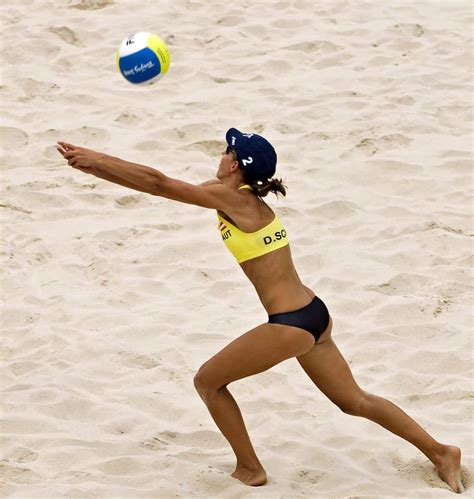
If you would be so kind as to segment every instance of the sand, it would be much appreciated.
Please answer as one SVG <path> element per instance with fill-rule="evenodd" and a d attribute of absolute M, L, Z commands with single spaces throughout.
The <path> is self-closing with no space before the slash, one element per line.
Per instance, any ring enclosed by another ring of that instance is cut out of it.
<path fill-rule="evenodd" d="M 303 281 L 325 300 L 334 318 L 333 336 L 363 389 L 395 401 L 440 441 L 461 447 L 468 487 L 473 469 L 472 317 L 472 13 L 470 1 L 207 1 L 5 0 L 2 9 L 2 354 L 1 496 L 15 498 L 137 498 L 454 497 L 431 463 L 414 447 L 371 422 L 344 414 L 318 391 L 294 359 L 228 387 L 241 407 L 251 438 L 270 479 L 265 487 L 251 488 L 230 477 L 235 465 L 234 455 L 193 387 L 193 376 L 202 363 L 236 337 L 267 319 L 253 289 L 220 240 L 215 212 L 129 190 L 69 168 L 54 148 L 59 139 L 157 168 L 170 176 L 196 183 L 214 178 L 227 127 L 264 134 L 275 146 L 279 156 L 278 173 L 289 187 L 287 199 L 268 199 L 287 227 L 296 266 Z M 152 87 L 132 87 L 117 72 L 114 52 L 126 35 L 147 30 L 165 38 L 173 57 L 169 73 Z"/>

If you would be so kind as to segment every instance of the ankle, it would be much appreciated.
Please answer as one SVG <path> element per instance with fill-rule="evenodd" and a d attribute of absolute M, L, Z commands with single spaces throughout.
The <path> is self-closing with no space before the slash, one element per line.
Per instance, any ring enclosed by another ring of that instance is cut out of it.
<path fill-rule="evenodd" d="M 441 444 L 437 442 L 435 447 L 432 450 L 428 456 L 432 463 L 436 466 L 440 465 L 445 459 L 447 454 L 449 453 L 449 446 L 442 444 Z"/>
<path fill-rule="evenodd" d="M 237 461 L 237 463 L 236 468 L 245 469 L 251 471 L 255 471 L 263 468 L 259 461 L 253 461 L 249 462 L 249 461 L 244 462 L 240 461 Z"/>

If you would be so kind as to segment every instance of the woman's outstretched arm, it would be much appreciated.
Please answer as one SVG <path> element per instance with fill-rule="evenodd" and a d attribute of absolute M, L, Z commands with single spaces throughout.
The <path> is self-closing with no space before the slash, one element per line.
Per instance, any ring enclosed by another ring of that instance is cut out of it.
<path fill-rule="evenodd" d="M 63 142 L 58 142 L 57 151 L 67 160 L 69 165 L 81 171 L 120 185 L 147 193 L 186 203 L 213 209 L 226 210 L 238 209 L 241 203 L 240 197 L 231 189 L 219 182 L 204 186 L 195 185 L 176 179 L 170 178 L 160 171 L 144 165 L 133 163 L 102 153 Z"/>
<path fill-rule="evenodd" d="M 80 148 L 64 142 L 58 142 L 59 146 L 57 150 L 64 158 L 68 160 L 68 164 L 74 168 L 102 179 L 133 189 L 150 194 L 155 194 L 155 188 L 160 172 L 151 168 L 141 165 L 127 162 L 117 158 L 85 148 Z"/>

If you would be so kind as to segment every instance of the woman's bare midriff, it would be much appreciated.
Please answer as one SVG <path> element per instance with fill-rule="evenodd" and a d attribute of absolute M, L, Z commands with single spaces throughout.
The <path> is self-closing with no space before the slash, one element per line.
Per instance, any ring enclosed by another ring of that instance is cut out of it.
<path fill-rule="evenodd" d="M 305 286 L 301 281 L 292 262 L 291 251 L 289 245 L 257 258 L 241 263 L 240 266 L 255 288 L 261 302 L 268 314 L 281 313 L 299 309 L 311 302 L 315 295 L 313 291 Z"/>

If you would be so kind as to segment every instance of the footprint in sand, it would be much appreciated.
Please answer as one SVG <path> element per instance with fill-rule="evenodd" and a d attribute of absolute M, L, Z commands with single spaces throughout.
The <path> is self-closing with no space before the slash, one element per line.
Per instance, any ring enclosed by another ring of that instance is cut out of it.
<path fill-rule="evenodd" d="M 51 101 L 56 101 L 60 87 L 59 83 L 48 81 L 42 81 L 31 78 L 18 78 L 16 81 L 16 89 L 24 94 L 16 98 L 19 103 L 26 103 L 36 99 Z"/>
<path fill-rule="evenodd" d="M 137 143 L 134 147 L 134 149 L 141 151 L 156 151 L 160 149 L 160 142 L 155 140 L 147 140 L 149 141 L 144 141 Z"/>
<path fill-rule="evenodd" d="M 313 484 L 317 484 L 323 478 L 328 474 L 325 472 L 314 470 L 307 470 L 303 469 L 298 472 L 298 477 L 304 481 Z"/>
<path fill-rule="evenodd" d="M 390 98 L 389 97 L 389 101 L 395 104 L 400 104 L 406 106 L 411 106 L 415 104 L 416 104 L 416 100 L 413 97 L 406 95 L 402 96 Z"/>
<path fill-rule="evenodd" d="M 145 355 L 136 354 L 132 352 L 127 352 L 123 351 L 119 353 L 119 357 L 124 364 L 129 367 L 134 368 L 143 369 L 145 370 L 154 368 L 160 365 L 159 361 L 149 356 Z"/>
<path fill-rule="evenodd" d="M 30 484 L 38 481 L 39 477 L 31 469 L 27 468 L 19 467 L 15 466 L 11 466 L 4 463 L 0 463 L 0 476 L 2 477 L 2 481 L 6 483 L 11 483 Z"/>
<path fill-rule="evenodd" d="M 21 377 L 30 373 L 39 367 L 40 367 L 40 364 L 30 361 L 19 361 L 21 362 L 16 362 L 9 365 L 8 367 L 11 373 L 16 377 Z"/>
<path fill-rule="evenodd" d="M 411 143 L 413 139 L 407 137 L 401 134 L 395 134 L 387 135 L 383 136 L 378 139 L 379 144 L 381 149 L 385 150 L 401 148 L 406 146 Z"/>
<path fill-rule="evenodd" d="M 66 132 L 67 136 L 65 139 L 66 142 L 70 142 L 76 145 L 83 146 L 87 146 L 90 144 L 100 144 L 101 146 L 110 138 L 110 134 L 108 133 L 106 129 L 86 126 L 79 128 L 70 132 Z"/>
<path fill-rule="evenodd" d="M 149 450 L 156 451 L 160 451 L 166 448 L 169 444 L 168 442 L 157 437 L 153 437 L 153 438 L 148 440 L 142 441 L 139 444 L 140 447 L 145 448 Z"/>
<path fill-rule="evenodd" d="M 343 47 L 327 41 L 321 40 L 314 40 L 290 45 L 283 48 L 287 50 L 299 51 L 304 53 L 313 55 L 316 54 L 320 55 L 323 54 L 330 54 L 344 50 Z"/>
<path fill-rule="evenodd" d="M 83 46 L 83 45 L 78 38 L 75 32 L 64 26 L 59 27 L 53 27 L 49 28 L 49 31 L 61 38 L 65 43 L 76 46 Z"/>
<path fill-rule="evenodd" d="M 373 156 L 380 151 L 402 148 L 405 147 L 412 142 L 412 139 L 401 134 L 394 133 L 396 134 L 386 135 L 374 138 L 364 138 L 357 143 L 354 148 L 343 153 L 340 157 L 343 158 L 350 158 L 357 154 L 358 151 L 363 153 L 367 157 Z"/>
<path fill-rule="evenodd" d="M 105 433 L 115 435 L 121 435 L 128 434 L 133 430 L 133 425 L 127 420 L 120 421 L 113 421 L 99 426 Z"/>
<path fill-rule="evenodd" d="M 244 17 L 240 16 L 233 15 L 229 15 L 221 18 L 217 20 L 217 25 L 221 26 L 230 27 L 236 26 L 241 24 L 245 21 Z"/>
<path fill-rule="evenodd" d="M 125 111 L 120 114 L 115 120 L 115 121 L 125 125 L 136 125 L 142 122 L 142 118 L 132 113 L 127 112 Z"/>
<path fill-rule="evenodd" d="M 195 142 L 184 147 L 184 149 L 189 150 L 200 150 L 205 153 L 209 155 L 214 157 L 219 156 L 223 148 L 222 141 L 214 140 L 201 141 Z"/>
<path fill-rule="evenodd" d="M 347 201 L 339 200 L 335 200 L 321 205 L 315 208 L 311 208 L 307 213 L 311 216 L 317 216 L 321 217 L 325 219 L 328 218 L 332 220 L 338 220 L 351 217 L 359 211 L 359 207 L 357 204 Z"/>
<path fill-rule="evenodd" d="M 28 144 L 29 139 L 27 134 L 22 130 L 17 128 L 11 127 L 0 127 L 0 135 L 2 143 L 4 150 L 16 150 L 23 147 Z"/>
<path fill-rule="evenodd" d="M 140 461 L 136 459 L 127 457 L 122 457 L 120 458 L 113 459 L 100 463 L 96 464 L 96 466 L 99 470 L 108 475 L 131 475 L 135 474 L 142 473 L 146 470 L 146 466 Z"/>
<path fill-rule="evenodd" d="M 467 133 L 470 128 L 472 117 L 472 107 L 467 105 L 460 106 L 453 103 L 452 104 L 439 107 L 436 113 L 440 125 L 452 129 L 451 133 L 454 135 L 462 135 L 461 131 Z"/>
<path fill-rule="evenodd" d="M 171 443 L 179 446 L 190 447 L 201 447 L 205 449 L 219 449 L 225 446 L 225 441 L 221 434 L 215 431 L 204 430 L 188 433 L 183 433 L 166 431 L 158 433 L 157 436 L 152 438 L 152 439 L 141 442 L 141 446 L 149 448 L 153 450 L 160 450 Z"/>
<path fill-rule="evenodd" d="M 261 41 L 266 39 L 268 35 L 267 36 L 268 31 L 267 27 L 261 24 L 250 24 L 248 22 L 244 23 L 239 31 L 239 33 L 246 37 L 249 35 L 256 38 Z M 207 45 L 217 39 L 221 42 L 221 37 L 217 36 L 206 42 Z"/>
<path fill-rule="evenodd" d="M 410 296 L 413 292 L 414 289 L 419 290 L 425 289 L 433 283 L 433 279 L 419 274 L 412 274 L 402 273 L 397 275 L 387 282 L 376 286 L 368 286 L 366 289 L 387 295 L 398 296 Z"/>
<path fill-rule="evenodd" d="M 30 449 L 23 447 L 16 447 L 10 455 L 9 458 L 17 462 L 22 463 L 30 462 L 35 461 L 38 457 L 38 453 Z"/>
<path fill-rule="evenodd" d="M 402 34 L 416 37 L 420 37 L 424 34 L 424 30 L 422 26 L 418 24 L 402 23 L 398 24 L 394 24 L 393 28 Z"/>
<path fill-rule="evenodd" d="M 115 200 L 116 205 L 120 207 L 132 208 L 149 205 L 149 202 L 145 196 L 139 194 L 137 195 L 131 195 L 123 196 Z"/>
<path fill-rule="evenodd" d="M 97 10 L 105 8 L 115 3 L 111 0 L 81 0 L 69 6 L 69 8 L 73 8 L 83 10 Z"/>
<path fill-rule="evenodd" d="M 319 69 L 322 69 L 334 66 L 341 66 L 346 64 L 348 60 L 353 58 L 353 56 L 347 53 L 341 53 L 336 55 L 324 58 L 319 59 L 317 63 L 313 66 Z"/>

